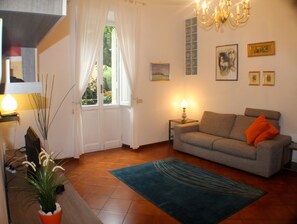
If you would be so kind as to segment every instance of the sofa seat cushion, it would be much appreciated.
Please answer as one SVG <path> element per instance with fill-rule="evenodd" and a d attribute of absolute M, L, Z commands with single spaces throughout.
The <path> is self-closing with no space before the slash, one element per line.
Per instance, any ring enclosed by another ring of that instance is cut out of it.
<path fill-rule="evenodd" d="M 245 142 L 237 140 L 231 139 L 218 139 L 220 140 L 216 140 L 213 145 L 213 150 L 215 150 L 224 153 L 252 160 L 254 160 L 256 159 L 257 151 L 255 147 L 249 145 Z"/>
<path fill-rule="evenodd" d="M 189 133 L 185 133 L 180 136 L 181 141 L 192 145 L 209 149 L 212 149 L 213 147 L 213 143 L 217 140 L 222 139 L 222 137 L 221 137 L 200 132 L 187 132 Z"/>
<path fill-rule="evenodd" d="M 236 116 L 235 114 L 224 114 L 207 111 L 205 111 L 202 117 L 199 127 L 199 131 L 209 134 L 224 137 L 229 137 L 232 127 L 233 127 Z"/>

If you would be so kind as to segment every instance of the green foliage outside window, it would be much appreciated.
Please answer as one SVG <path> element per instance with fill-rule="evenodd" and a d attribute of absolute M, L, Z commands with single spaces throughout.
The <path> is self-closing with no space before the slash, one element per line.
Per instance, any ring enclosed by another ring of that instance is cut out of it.
<path fill-rule="evenodd" d="M 111 67 L 104 65 L 103 68 L 103 102 L 104 104 L 108 104 L 112 103 L 112 74 Z"/>
<path fill-rule="evenodd" d="M 88 85 L 84 94 L 82 98 L 82 105 L 93 105 L 97 104 L 97 77 L 95 77 L 91 76 Z"/>

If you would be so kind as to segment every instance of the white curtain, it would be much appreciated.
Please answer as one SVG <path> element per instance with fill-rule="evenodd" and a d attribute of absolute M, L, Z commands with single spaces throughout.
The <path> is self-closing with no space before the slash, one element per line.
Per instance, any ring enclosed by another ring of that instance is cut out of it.
<path fill-rule="evenodd" d="M 83 135 L 81 99 L 87 87 L 89 79 L 96 57 L 103 42 L 103 35 L 108 13 L 109 9 L 110 0 L 74 0 L 72 4 L 74 3 L 72 13 L 73 18 L 72 29 L 72 34 L 73 66 L 75 77 L 75 86 L 74 95 L 75 111 L 74 122 L 75 122 L 74 129 L 75 146 L 74 157 L 77 158 L 84 152 L 83 145 Z"/>
<path fill-rule="evenodd" d="M 141 5 L 132 1 L 132 3 L 126 1 L 118 0 L 114 1 L 115 22 L 119 43 L 120 50 L 122 55 L 124 65 L 131 90 L 132 98 L 131 118 L 130 122 L 131 126 L 131 141 L 130 145 L 133 149 L 137 149 L 139 146 L 138 140 L 137 109 L 136 98 L 137 76 L 138 54 L 139 45 L 140 23 L 140 9 Z"/>

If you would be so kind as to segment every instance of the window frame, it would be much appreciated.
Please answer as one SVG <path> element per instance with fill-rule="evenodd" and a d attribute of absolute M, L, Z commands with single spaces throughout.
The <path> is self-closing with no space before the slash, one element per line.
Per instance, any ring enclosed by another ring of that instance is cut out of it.
<path fill-rule="evenodd" d="M 116 41 L 115 43 L 116 57 L 111 59 L 113 64 L 113 61 L 115 61 L 116 66 L 112 66 L 112 92 L 116 92 L 111 96 L 116 96 L 111 98 L 113 103 L 116 98 L 116 103 L 106 104 L 103 103 L 103 92 L 102 94 L 103 84 L 103 72 L 101 73 L 102 77 L 99 77 L 100 72 L 97 68 L 97 103 L 92 105 L 81 105 L 83 110 L 94 110 L 98 109 L 101 105 L 105 109 L 117 108 L 122 106 L 125 107 L 131 107 L 131 92 L 124 66 L 121 56 L 121 52 L 119 46 L 119 42 L 116 34 L 116 27 L 114 22 L 109 19 L 105 26 L 113 26 L 115 29 L 114 29 Z M 100 57 L 103 60 L 103 56 L 101 57 L 97 54 L 97 59 L 98 65 L 102 65 L 103 61 L 100 64 L 99 62 Z M 111 16 L 108 17 L 113 17 L 113 12 L 110 12 Z M 112 41 L 112 49 L 114 44 L 114 41 Z M 125 96 L 125 100 L 123 100 L 123 96 Z M 103 48 L 103 43 L 102 44 L 102 50 Z"/>

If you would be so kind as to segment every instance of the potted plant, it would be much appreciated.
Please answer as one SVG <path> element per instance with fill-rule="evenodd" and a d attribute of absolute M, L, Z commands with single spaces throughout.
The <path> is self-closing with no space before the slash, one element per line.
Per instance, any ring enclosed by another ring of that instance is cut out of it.
<path fill-rule="evenodd" d="M 58 186 L 60 186 L 65 182 L 65 178 L 63 175 L 64 168 L 60 165 L 55 163 L 52 154 L 47 153 L 44 149 L 42 149 L 38 156 L 39 160 L 39 164 L 35 164 L 34 162 L 25 161 L 22 163 L 30 167 L 29 168 L 25 177 L 28 183 L 32 186 L 34 190 L 32 193 L 32 200 L 39 202 L 40 206 L 39 215 L 43 224 L 56 224 L 61 222 L 62 209 L 61 209 L 60 205 L 56 202 L 57 192 L 56 190 Z"/>

